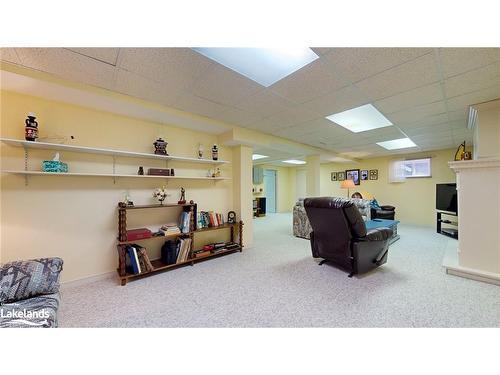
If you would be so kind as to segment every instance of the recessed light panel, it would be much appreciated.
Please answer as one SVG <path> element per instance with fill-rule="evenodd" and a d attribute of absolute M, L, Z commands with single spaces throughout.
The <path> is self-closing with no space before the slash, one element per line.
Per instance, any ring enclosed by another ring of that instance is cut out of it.
<path fill-rule="evenodd" d="M 400 138 L 402 139 L 398 139 L 387 141 L 381 142 L 377 142 L 377 146 L 378 145 L 388 150 L 393 150 L 406 148 L 417 147 L 417 146 L 411 139 L 407 138 Z"/>
<path fill-rule="evenodd" d="M 252 160 L 257 160 L 269 157 L 264 155 L 258 154 L 253 154 L 252 156 Z"/>
<path fill-rule="evenodd" d="M 266 87 L 267 87 L 289 75 L 317 59 L 318 55 L 309 48 L 192 48 L 197 52 L 229 68 Z"/>
<path fill-rule="evenodd" d="M 283 161 L 284 163 L 293 164 L 299 165 L 306 164 L 306 161 L 292 159 L 290 160 L 285 160 Z"/>
<path fill-rule="evenodd" d="M 390 121 L 371 104 L 368 104 L 328 116 L 325 118 L 355 133 L 376 129 L 393 125 Z"/>

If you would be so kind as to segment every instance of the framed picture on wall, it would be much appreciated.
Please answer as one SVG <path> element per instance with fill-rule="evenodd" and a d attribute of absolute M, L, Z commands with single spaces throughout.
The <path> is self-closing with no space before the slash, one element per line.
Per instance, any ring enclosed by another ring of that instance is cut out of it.
<path fill-rule="evenodd" d="M 360 173 L 360 179 L 364 181 L 368 180 L 369 172 L 368 170 L 361 170 Z"/>
<path fill-rule="evenodd" d="M 337 180 L 340 181 L 344 181 L 345 179 L 345 172 L 337 172 Z"/>
<path fill-rule="evenodd" d="M 372 170 L 370 170 L 370 172 L 369 176 L 370 180 L 378 180 L 378 170 L 376 169 Z"/>
<path fill-rule="evenodd" d="M 346 179 L 352 179 L 355 185 L 360 185 L 360 170 L 358 169 L 353 169 L 349 170 L 346 170 Z"/>
<path fill-rule="evenodd" d="M 331 172 L 331 181 L 337 181 L 337 172 Z"/>

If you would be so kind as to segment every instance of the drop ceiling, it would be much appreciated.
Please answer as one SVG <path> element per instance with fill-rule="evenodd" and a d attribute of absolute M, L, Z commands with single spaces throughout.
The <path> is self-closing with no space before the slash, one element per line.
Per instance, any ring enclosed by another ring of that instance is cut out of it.
<path fill-rule="evenodd" d="M 468 105 L 500 98 L 500 48 L 312 48 L 321 57 L 289 76 L 266 88 L 188 48 L 2 48 L 1 60 L 49 73 L 64 79 L 92 85 L 228 123 L 274 135 L 346 156 L 367 158 L 409 151 L 405 150 L 387 151 L 375 143 L 408 136 L 419 146 L 411 152 L 455 147 L 464 140 L 472 142 L 472 133 L 466 127 Z M 372 104 L 395 125 L 366 132 L 353 133 L 324 119 L 329 115 L 369 103 Z"/>

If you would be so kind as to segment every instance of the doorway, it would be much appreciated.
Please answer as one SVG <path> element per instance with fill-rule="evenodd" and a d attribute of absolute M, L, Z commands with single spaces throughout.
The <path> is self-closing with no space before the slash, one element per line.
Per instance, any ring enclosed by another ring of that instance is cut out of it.
<path fill-rule="evenodd" d="M 277 208 L 276 205 L 277 194 L 276 193 L 276 170 L 264 170 L 264 190 L 266 197 L 266 213 L 276 213 Z"/>

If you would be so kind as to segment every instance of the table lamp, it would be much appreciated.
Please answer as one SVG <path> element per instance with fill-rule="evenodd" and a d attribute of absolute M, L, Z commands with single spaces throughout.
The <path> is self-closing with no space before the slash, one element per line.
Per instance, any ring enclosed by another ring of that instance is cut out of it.
<path fill-rule="evenodd" d="M 355 185 L 353 180 L 351 179 L 347 179 L 343 181 L 342 180 L 340 187 L 343 189 L 347 189 L 347 198 L 350 198 L 350 194 L 349 189 L 351 188 L 355 188 Z"/>

